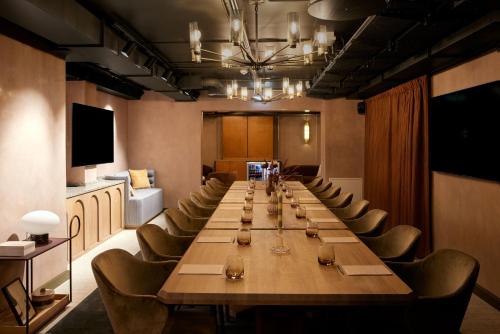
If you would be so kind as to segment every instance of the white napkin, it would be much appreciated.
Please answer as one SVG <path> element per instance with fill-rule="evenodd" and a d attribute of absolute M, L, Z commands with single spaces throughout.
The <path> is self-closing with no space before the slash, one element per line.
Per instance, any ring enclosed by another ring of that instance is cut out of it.
<path fill-rule="evenodd" d="M 214 217 L 209 221 L 214 222 L 240 222 L 240 218 L 238 217 L 224 217 L 216 218 L 218 217 Z"/>
<path fill-rule="evenodd" d="M 180 269 L 178 273 L 179 274 L 190 274 L 211 275 L 220 275 L 223 273 L 224 265 L 215 265 L 195 264 L 183 264 Z"/>
<path fill-rule="evenodd" d="M 209 222 L 211 223 L 207 223 L 204 228 L 207 229 L 211 229 L 230 230 L 236 230 L 240 228 L 242 224 L 238 223 L 233 223 L 225 222 L 221 223 L 213 222 L 215 223 Z"/>
<path fill-rule="evenodd" d="M 328 208 L 324 207 L 316 207 L 306 206 L 306 211 L 325 211 L 329 210 Z"/>
<path fill-rule="evenodd" d="M 360 241 L 354 237 L 320 237 L 321 241 L 325 243 L 357 243 Z"/>
<path fill-rule="evenodd" d="M 197 240 L 198 243 L 231 243 L 234 241 L 234 237 L 230 236 L 199 236 Z"/>
<path fill-rule="evenodd" d="M 340 221 L 336 218 L 325 218 L 311 217 L 310 220 L 317 223 L 339 223 Z"/>
<path fill-rule="evenodd" d="M 339 265 L 339 269 L 346 275 L 353 276 L 372 276 L 389 275 L 393 274 L 383 265 Z"/>

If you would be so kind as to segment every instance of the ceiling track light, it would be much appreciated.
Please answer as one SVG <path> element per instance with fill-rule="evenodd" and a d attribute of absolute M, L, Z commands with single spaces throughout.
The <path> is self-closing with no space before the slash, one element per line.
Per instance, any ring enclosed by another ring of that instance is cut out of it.
<path fill-rule="evenodd" d="M 136 50 L 137 46 L 137 44 L 136 43 L 132 41 L 128 41 L 122 49 L 120 53 L 121 53 L 124 57 L 129 58 L 134 51 Z"/>

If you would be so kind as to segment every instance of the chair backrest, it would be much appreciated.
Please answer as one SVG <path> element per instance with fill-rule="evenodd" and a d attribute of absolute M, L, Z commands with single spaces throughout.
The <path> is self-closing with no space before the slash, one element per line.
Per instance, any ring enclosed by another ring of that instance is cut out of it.
<path fill-rule="evenodd" d="M 137 228 L 136 232 L 140 247 L 142 256 L 145 261 L 159 261 L 168 260 L 168 256 L 177 256 L 182 253 L 182 251 L 170 236 L 160 227 L 154 224 L 145 224 Z"/>
<path fill-rule="evenodd" d="M 211 207 L 215 207 L 217 205 L 218 201 L 216 200 L 210 200 L 202 196 L 200 193 L 196 192 L 191 192 L 189 196 L 190 200 L 199 206 Z"/>
<path fill-rule="evenodd" d="M 388 214 L 386 211 L 378 209 L 372 209 L 360 218 L 351 220 L 344 220 L 344 223 L 348 226 L 351 231 L 357 235 L 364 236 L 376 236 L 380 235 L 384 227 Z"/>
<path fill-rule="evenodd" d="M 316 194 L 323 192 L 330 188 L 332 185 L 332 183 L 330 182 L 323 182 L 323 183 L 316 187 L 310 189 L 310 191 Z"/>
<path fill-rule="evenodd" d="M 206 217 L 210 217 L 214 210 L 209 208 L 199 206 L 194 203 L 191 199 L 187 198 L 178 201 L 178 205 L 180 210 L 187 215 L 187 216 L 196 218 L 197 217 L 205 218 Z"/>
<path fill-rule="evenodd" d="M 200 193 L 203 197 L 211 199 L 212 198 L 220 200 L 222 199 L 223 195 L 217 193 L 210 188 L 206 185 L 200 187 Z"/>
<path fill-rule="evenodd" d="M 321 199 L 322 203 L 329 208 L 343 208 L 347 206 L 351 203 L 353 197 L 353 193 L 340 193 L 339 195 L 331 199 Z"/>
<path fill-rule="evenodd" d="M 339 186 L 333 186 L 333 185 L 326 190 L 326 191 L 320 193 L 316 193 L 318 198 L 331 199 L 339 195 L 341 190 L 341 187 Z"/>
<path fill-rule="evenodd" d="M 212 172 L 208 174 L 207 179 L 210 180 L 210 179 L 215 178 L 219 180 L 225 184 L 226 186 L 230 186 L 237 178 L 237 176 L 235 172 Z"/>
<path fill-rule="evenodd" d="M 480 266 L 478 261 L 471 256 L 460 251 L 451 249 L 442 249 L 431 254 L 418 263 L 421 270 L 416 270 L 416 276 L 412 280 L 411 287 L 418 297 L 416 317 L 421 319 L 415 319 L 416 327 L 423 326 L 421 327 L 436 329 L 435 333 L 458 333 L 474 287 L 478 276 Z M 422 324 L 423 319 L 428 325 Z M 425 314 L 425 318 L 422 318 L 422 314 Z"/>
<path fill-rule="evenodd" d="M 367 237 L 365 238 L 361 237 L 363 242 L 365 242 L 370 249 L 384 261 L 388 261 L 409 262 L 414 261 L 419 239 L 420 239 L 421 233 L 419 229 L 409 225 L 396 225 L 385 233 L 377 237 Z"/>
<path fill-rule="evenodd" d="M 319 177 L 314 178 L 310 183 L 305 184 L 305 186 L 309 189 L 311 189 L 317 187 L 323 182 L 323 178 L 318 176 Z"/>
<path fill-rule="evenodd" d="M 352 220 L 357 219 L 363 216 L 368 210 L 369 202 L 365 200 L 361 200 L 359 201 L 350 203 L 349 205 L 343 208 L 332 208 L 333 213 L 343 220 Z"/>

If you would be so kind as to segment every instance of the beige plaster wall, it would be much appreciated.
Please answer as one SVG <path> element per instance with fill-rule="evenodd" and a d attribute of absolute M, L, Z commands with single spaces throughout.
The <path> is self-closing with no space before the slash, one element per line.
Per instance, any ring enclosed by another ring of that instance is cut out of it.
<path fill-rule="evenodd" d="M 453 248 L 461 250 L 475 257 L 480 261 L 481 267 L 478 284 L 500 297 L 500 249 L 498 245 L 500 238 L 500 183 L 442 173 L 432 172 L 432 220 L 434 249 L 447 248 Z M 494 81 L 500 80 L 500 52 L 494 52 L 443 72 L 432 76 L 432 96 L 436 96 Z"/>
<path fill-rule="evenodd" d="M 63 222 L 51 236 L 66 236 L 65 183 L 65 64 L 63 60 L 30 47 L 0 34 L 0 57 L 2 65 L 0 69 L 0 222 L 0 241 L 6 240 L 10 234 L 15 233 L 24 238 L 24 232 L 19 223 L 20 219 L 24 214 L 33 210 L 43 209 L 55 212 Z M 66 247 L 60 247 L 40 256 L 34 263 L 35 287 L 49 280 L 66 269 Z"/>
<path fill-rule="evenodd" d="M 321 162 L 321 148 L 320 115 L 300 116 L 281 115 L 279 118 L 279 150 L 278 155 L 281 160 L 286 162 L 288 166 L 297 164 L 308 165 L 319 165 Z M 304 124 L 307 119 L 310 125 L 310 139 L 308 143 L 304 143 Z"/>
<path fill-rule="evenodd" d="M 165 190 L 165 207 L 176 207 L 178 199 L 188 196 L 189 192 L 198 190 L 200 185 L 202 156 L 202 145 L 203 111 L 261 111 L 282 110 L 286 111 L 309 110 L 322 112 L 321 124 L 325 116 L 327 135 L 319 128 L 320 141 L 326 140 L 328 144 L 321 147 L 320 156 L 324 156 L 326 148 L 332 156 L 325 160 L 327 165 L 323 169 L 325 177 L 363 177 L 363 156 L 364 118 L 356 113 L 356 101 L 336 100 L 332 101 L 308 98 L 273 102 L 265 104 L 221 99 L 213 99 L 203 96 L 196 102 L 175 102 L 159 93 L 147 92 L 140 101 L 129 101 L 128 108 L 128 155 L 130 168 L 155 168 L 158 176 L 158 185 Z M 348 144 L 356 149 L 351 151 L 342 148 Z M 339 127 L 344 127 L 337 134 L 335 130 Z M 347 161 L 344 163 L 337 162 L 341 160 Z M 332 144 L 337 150 L 330 148 Z M 352 138 L 359 138 L 355 142 Z"/>

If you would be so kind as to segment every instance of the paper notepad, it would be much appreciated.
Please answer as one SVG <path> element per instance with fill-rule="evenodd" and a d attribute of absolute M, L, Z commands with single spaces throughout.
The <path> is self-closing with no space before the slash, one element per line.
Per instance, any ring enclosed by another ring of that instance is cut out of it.
<path fill-rule="evenodd" d="M 329 210 L 328 208 L 324 207 L 314 207 L 306 206 L 306 211 L 324 211 Z"/>
<path fill-rule="evenodd" d="M 219 223 L 215 222 L 213 223 L 207 223 L 204 228 L 207 229 L 212 229 L 231 230 L 236 230 L 240 228 L 242 224 L 238 223 L 233 223 L 227 222 Z"/>
<path fill-rule="evenodd" d="M 360 241 L 354 237 L 321 237 L 321 241 L 325 243 L 356 243 Z"/>
<path fill-rule="evenodd" d="M 219 206 L 219 209 L 224 210 L 241 210 L 243 207 L 241 205 L 233 204 L 223 204 Z"/>
<path fill-rule="evenodd" d="M 311 217 L 310 220 L 317 223 L 339 223 L 340 221 L 338 219 L 334 218 L 323 218 Z"/>
<path fill-rule="evenodd" d="M 240 218 L 238 217 L 224 217 L 216 218 L 218 217 L 213 217 L 211 220 L 211 222 L 240 222 Z"/>
<path fill-rule="evenodd" d="M 372 276 L 389 275 L 393 275 L 385 266 L 381 265 L 339 265 L 339 269 L 346 275 L 351 276 Z"/>
<path fill-rule="evenodd" d="M 223 273 L 224 265 L 215 265 L 195 264 L 183 264 L 180 269 L 178 273 L 179 274 L 186 274 L 211 275 L 220 275 Z"/>
<path fill-rule="evenodd" d="M 234 237 L 232 236 L 200 236 L 197 240 L 198 243 L 231 243 L 234 241 Z"/>
<path fill-rule="evenodd" d="M 319 200 L 315 198 L 299 198 L 299 202 L 302 204 L 313 204 L 320 203 L 320 200 Z"/>

